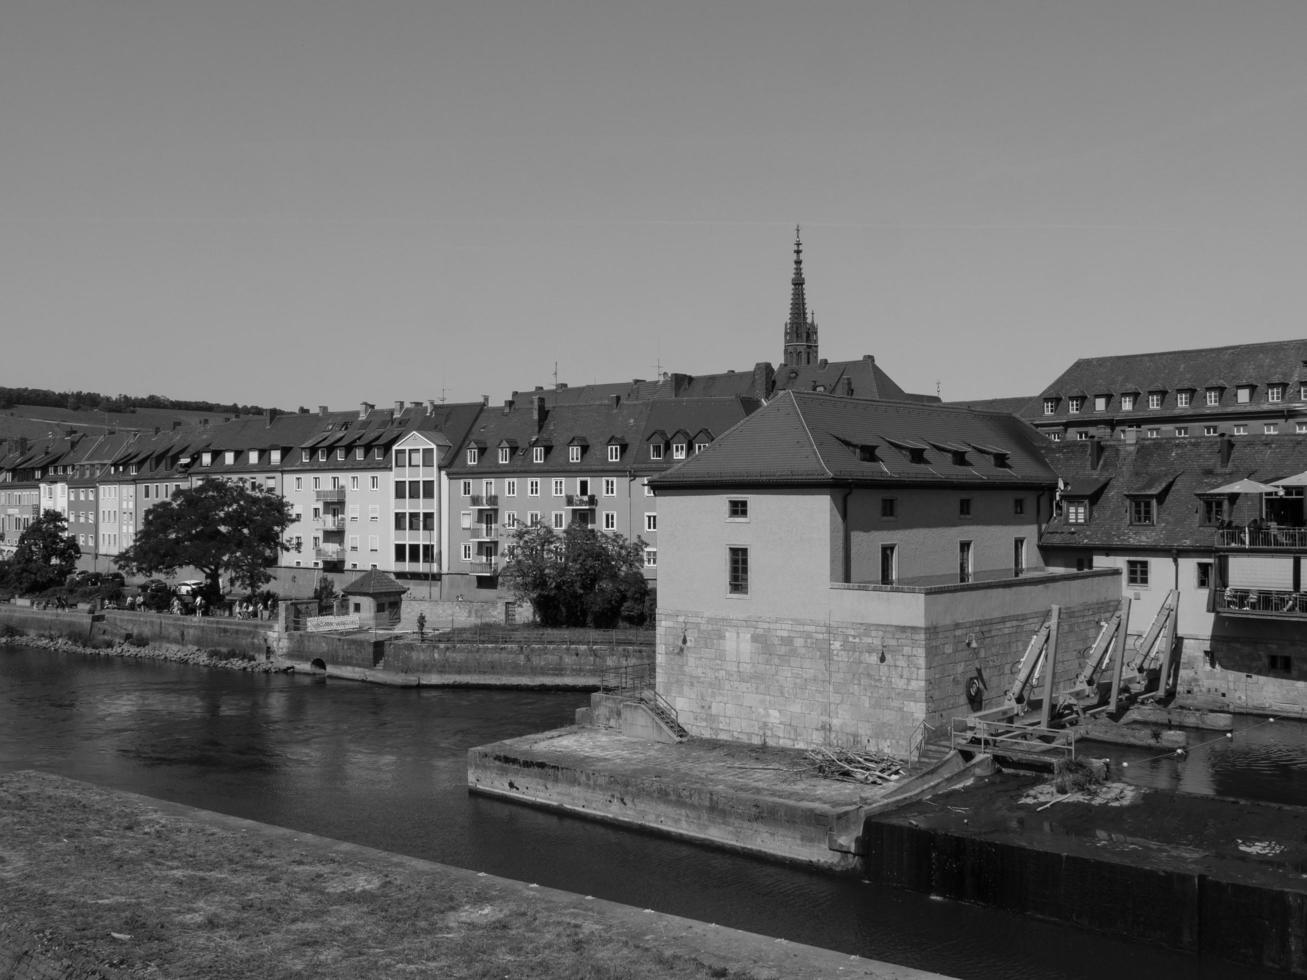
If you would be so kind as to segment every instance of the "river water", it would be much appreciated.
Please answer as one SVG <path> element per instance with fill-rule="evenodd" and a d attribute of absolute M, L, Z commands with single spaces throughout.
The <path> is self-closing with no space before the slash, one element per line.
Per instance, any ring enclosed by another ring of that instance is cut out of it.
<path fill-rule="evenodd" d="M 938 900 L 845 877 L 809 871 L 477 796 L 466 790 L 466 752 L 471 746 L 569 724 L 588 696 L 581 693 L 382 687 L 296 675 L 269 675 L 77 655 L 11 645 L 0 649 L 0 771 L 29 768 L 427 859 L 973 980 L 1098 980 L 1108 971 L 1115 980 L 1243 980 L 1272 974 L 1103 937 L 1013 914 Z"/>

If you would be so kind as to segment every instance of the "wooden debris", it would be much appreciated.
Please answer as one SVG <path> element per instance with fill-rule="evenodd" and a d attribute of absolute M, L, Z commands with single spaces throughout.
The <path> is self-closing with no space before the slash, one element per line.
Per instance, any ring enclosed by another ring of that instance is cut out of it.
<path fill-rule="evenodd" d="M 880 753 L 857 753 L 844 750 L 814 749 L 807 752 L 807 758 L 819 776 L 846 781 L 877 785 L 898 779 L 903 774 L 903 762 Z"/>

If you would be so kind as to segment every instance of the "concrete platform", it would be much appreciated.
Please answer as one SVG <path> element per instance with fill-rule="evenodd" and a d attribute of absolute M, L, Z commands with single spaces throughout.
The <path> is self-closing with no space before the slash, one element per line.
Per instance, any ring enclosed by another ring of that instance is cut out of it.
<path fill-rule="evenodd" d="M 878 803 L 895 789 L 897 782 L 872 786 L 817 777 L 802 751 L 706 739 L 669 743 L 632 738 L 612 729 L 571 727 L 481 746 L 469 751 L 469 788 L 474 791 L 642 828 L 737 850 L 833 870 L 854 870 L 858 865 L 857 840 L 863 809 Z"/>

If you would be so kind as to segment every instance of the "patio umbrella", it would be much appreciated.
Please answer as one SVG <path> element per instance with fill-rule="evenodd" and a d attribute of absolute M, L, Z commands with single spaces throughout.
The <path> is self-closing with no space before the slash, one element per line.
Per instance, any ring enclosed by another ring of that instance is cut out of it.
<path fill-rule="evenodd" d="M 1211 495 L 1221 494 L 1226 495 L 1249 494 L 1279 495 L 1283 492 L 1281 486 L 1262 483 L 1245 478 L 1211 490 L 1203 491 L 1204 494 Z"/>
<path fill-rule="evenodd" d="M 1307 487 L 1307 471 L 1290 476 L 1279 480 L 1273 481 L 1272 485 L 1278 487 Z"/>

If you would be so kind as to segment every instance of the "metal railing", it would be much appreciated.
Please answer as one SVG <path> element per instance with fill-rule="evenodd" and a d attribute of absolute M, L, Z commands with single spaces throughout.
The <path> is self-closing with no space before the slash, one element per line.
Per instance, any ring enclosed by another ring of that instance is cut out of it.
<path fill-rule="evenodd" d="M 1255 526 L 1221 528 L 1215 531 L 1215 547 L 1223 549 L 1238 549 L 1280 551 L 1307 551 L 1307 528 L 1291 526 Z"/>
<path fill-rule="evenodd" d="M 469 527 L 469 537 L 474 540 L 497 540 L 499 536 L 499 529 L 498 525 L 475 522 Z"/>
<path fill-rule="evenodd" d="M 342 516 L 323 515 L 312 519 L 315 526 L 319 526 L 330 531 L 337 531 L 344 530 L 346 523 L 346 518 Z"/>
<path fill-rule="evenodd" d="M 1235 615 L 1262 615 L 1270 617 L 1307 618 L 1307 593 L 1288 590 L 1246 589 L 1230 587 L 1215 593 L 1214 611 Z"/>
<path fill-rule="evenodd" d="M 920 762 L 921 756 L 930 737 L 937 729 L 923 720 L 914 733 L 910 742 L 909 753 L 909 764 L 914 765 Z"/>
<path fill-rule="evenodd" d="M 499 499 L 498 495 L 473 495 L 471 498 L 471 506 L 474 508 L 498 508 L 499 504 Z"/>
<path fill-rule="evenodd" d="M 565 508 L 571 508 L 590 509 L 597 507 L 597 495 L 568 494 L 565 498 Z"/>
<path fill-rule="evenodd" d="M 645 690 L 656 691 L 656 663 L 651 661 L 605 667 L 601 674 L 600 687 L 603 692 L 623 695 L 627 694 L 636 695 Z"/>
<path fill-rule="evenodd" d="M 322 489 L 315 490 L 315 499 L 318 501 L 344 501 L 346 492 L 344 487 L 337 487 L 339 488 Z"/>
<path fill-rule="evenodd" d="M 951 723 L 950 740 L 952 748 L 975 752 L 1021 758 L 1026 757 L 1056 758 L 1060 756 L 1075 760 L 1077 731 L 1073 728 L 1055 729 L 1036 726 L 1019 726 L 1004 722 L 970 718 L 954 718 Z"/>

